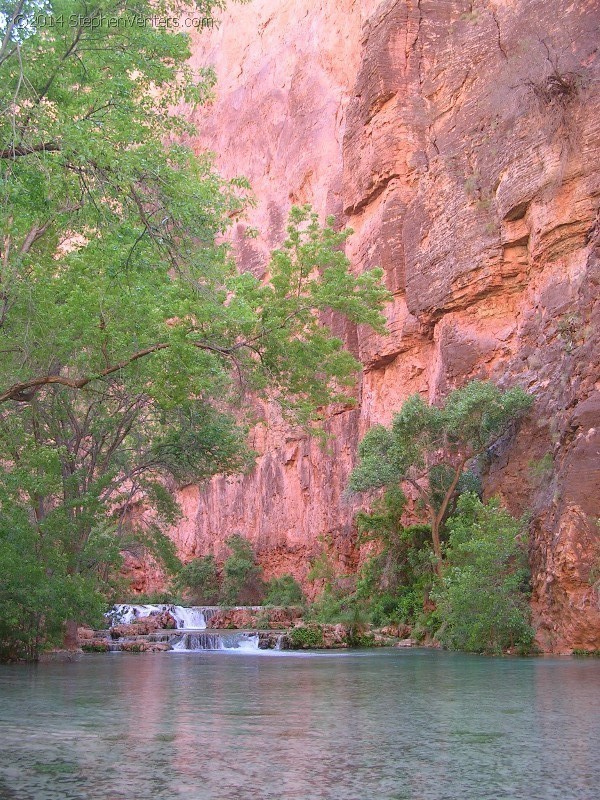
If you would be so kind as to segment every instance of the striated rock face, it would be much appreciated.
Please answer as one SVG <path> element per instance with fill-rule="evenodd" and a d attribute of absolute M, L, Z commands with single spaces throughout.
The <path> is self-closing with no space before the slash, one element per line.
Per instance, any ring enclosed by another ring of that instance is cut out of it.
<path fill-rule="evenodd" d="M 383 0 L 255 0 L 249 5 L 232 7 L 217 29 L 203 32 L 195 43 L 195 65 L 215 64 L 219 81 L 215 103 L 197 114 L 197 149 L 212 149 L 225 176 L 247 175 L 259 201 L 247 220 L 236 222 L 233 234 L 241 268 L 263 274 L 269 249 L 281 242 L 289 205 L 306 201 L 355 229 L 346 249 L 357 271 L 380 264 L 395 298 L 388 311 L 390 336 L 335 326 L 364 364 L 357 410 L 342 410 L 329 420 L 330 451 L 282 427 L 271 410 L 253 436 L 260 457 L 253 475 L 235 480 L 217 478 L 206 488 L 188 486 L 179 491 L 185 518 L 172 534 L 185 558 L 212 552 L 223 558 L 225 538 L 237 530 L 252 539 L 268 577 L 290 572 L 304 582 L 321 535 L 327 536 L 343 570 L 352 570 L 357 564 L 353 518 L 357 505 L 342 495 L 360 435 L 374 422 L 386 422 L 409 394 L 419 390 L 433 402 L 471 378 L 490 378 L 505 386 L 518 384 L 536 395 L 535 411 L 510 452 L 497 454 L 485 489 L 500 494 L 514 513 L 532 509 L 531 550 L 534 584 L 533 604 L 542 646 L 553 651 L 600 647 L 600 216 L 600 11 L 597 0 Z M 244 239 L 246 224 L 261 229 L 262 239 Z"/>

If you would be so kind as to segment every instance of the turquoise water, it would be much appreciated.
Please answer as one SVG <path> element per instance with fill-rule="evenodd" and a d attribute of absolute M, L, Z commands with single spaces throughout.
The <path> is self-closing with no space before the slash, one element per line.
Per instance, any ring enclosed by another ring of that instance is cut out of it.
<path fill-rule="evenodd" d="M 387 650 L 315 654 L 245 655 L 224 653 L 93 654 L 74 663 L 0 667 L 0 800 L 284 800 L 299 798 L 306 800 L 499 800 L 506 797 L 527 800 L 589 800 L 600 797 L 600 661 L 568 658 L 495 659 L 423 650 Z"/>

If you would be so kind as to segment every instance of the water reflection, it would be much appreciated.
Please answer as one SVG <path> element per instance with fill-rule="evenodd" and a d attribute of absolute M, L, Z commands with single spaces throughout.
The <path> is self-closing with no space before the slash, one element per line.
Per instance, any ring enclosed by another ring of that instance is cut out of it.
<path fill-rule="evenodd" d="M 535 675 L 535 700 L 534 723 L 538 728 L 540 760 L 538 767 L 539 779 L 543 781 L 558 782 L 561 777 L 560 769 L 569 769 L 573 785 L 578 791 L 580 796 L 585 797 L 589 786 L 593 786 L 595 767 L 600 759 L 600 745 L 598 735 L 600 684 L 598 680 L 599 662 L 585 659 L 579 662 L 577 670 L 564 669 L 564 664 L 556 660 L 543 661 Z M 551 744 L 556 741 L 557 731 L 561 741 L 562 757 L 558 763 L 552 757 Z M 588 684 L 596 692 L 590 696 L 580 688 Z M 596 774 L 596 793 L 600 794 L 600 785 Z"/>
<path fill-rule="evenodd" d="M 180 797 L 190 800 L 398 800 L 403 797 L 418 800 L 498 800 L 503 797 L 536 800 L 592 800 L 600 784 L 599 733 L 600 662 L 565 659 L 489 659 L 434 652 L 396 651 L 268 657 L 211 653 L 138 655 L 132 654 L 91 655 L 74 664 L 0 668 L 0 800 L 173 800 Z"/>

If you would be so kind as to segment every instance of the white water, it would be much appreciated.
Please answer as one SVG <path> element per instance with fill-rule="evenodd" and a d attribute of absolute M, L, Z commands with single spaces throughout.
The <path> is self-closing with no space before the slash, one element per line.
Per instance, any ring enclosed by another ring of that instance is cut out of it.
<path fill-rule="evenodd" d="M 259 638 L 258 634 L 253 636 L 249 636 L 246 638 L 240 639 L 237 644 L 232 647 L 228 647 L 224 645 L 223 649 L 246 651 L 258 651 Z"/>
<path fill-rule="evenodd" d="M 111 625 L 122 624 L 129 624 L 135 620 L 149 617 L 166 611 L 173 616 L 177 624 L 177 630 L 182 632 L 180 637 L 174 632 L 168 639 L 172 644 L 172 650 L 180 652 L 229 651 L 240 653 L 274 652 L 273 648 L 267 651 L 259 649 L 259 635 L 247 632 L 207 630 L 207 621 L 221 609 L 217 607 L 186 607 L 167 604 L 117 604 L 105 615 L 110 621 Z M 278 641 L 274 651 L 280 651 L 280 641 Z"/>
<path fill-rule="evenodd" d="M 259 636 L 256 634 L 240 633 L 214 634 L 185 634 L 180 641 L 173 645 L 173 651 L 184 652 L 215 651 L 232 651 L 241 653 L 246 652 L 259 652 Z"/>
<path fill-rule="evenodd" d="M 151 604 L 135 605 L 117 604 L 105 615 L 111 620 L 111 624 L 130 624 L 133 620 L 147 617 L 167 611 L 173 616 L 176 621 L 178 630 L 204 630 L 207 626 L 207 621 L 216 609 L 212 607 L 187 607 L 165 604 Z"/>

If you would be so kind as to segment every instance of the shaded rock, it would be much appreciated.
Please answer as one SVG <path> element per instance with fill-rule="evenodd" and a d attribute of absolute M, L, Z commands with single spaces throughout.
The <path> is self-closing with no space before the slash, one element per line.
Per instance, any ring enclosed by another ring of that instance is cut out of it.
<path fill-rule="evenodd" d="M 248 629 L 254 627 L 257 614 L 253 610 L 242 608 L 244 609 L 224 609 L 217 612 L 210 617 L 207 621 L 207 628 L 212 629 Z"/>
<path fill-rule="evenodd" d="M 375 631 L 385 636 L 403 639 L 409 637 L 412 631 L 411 626 L 404 624 L 397 625 L 390 625 L 380 628 Z"/>
<path fill-rule="evenodd" d="M 301 608 L 291 607 L 287 608 L 281 607 L 261 607 L 259 608 L 240 608 L 222 609 L 211 616 L 207 622 L 207 628 L 214 629 L 240 629 L 257 628 L 286 629 L 297 623 L 301 618 L 303 612 Z"/>
<path fill-rule="evenodd" d="M 167 611 L 163 611 L 156 615 L 153 615 L 152 619 L 156 620 L 158 629 L 177 629 L 177 621 L 171 613 Z"/>
<path fill-rule="evenodd" d="M 52 651 L 47 651 L 40 654 L 38 660 L 40 664 L 49 663 L 73 663 L 79 661 L 84 657 L 81 651 L 65 650 L 54 650 Z"/>
<path fill-rule="evenodd" d="M 134 620 L 129 624 L 124 623 L 112 626 L 108 631 L 112 639 L 119 639 L 125 637 L 145 636 L 163 629 L 174 629 L 177 627 L 176 622 L 172 615 L 167 612 L 164 612 L 151 616 L 139 618 Z"/>
<path fill-rule="evenodd" d="M 384 635 L 378 632 L 375 632 L 372 634 L 373 638 L 372 646 L 379 647 L 393 646 L 397 643 L 397 639 L 398 638 Z"/>
<path fill-rule="evenodd" d="M 259 639 L 258 644 L 259 649 L 263 650 L 268 649 L 274 649 L 278 646 L 278 642 L 280 638 L 280 634 L 269 633 L 265 632 L 258 632 Z"/>
<path fill-rule="evenodd" d="M 325 647 L 345 647 L 349 646 L 348 640 L 350 636 L 351 630 L 349 626 L 340 623 L 333 625 L 323 625 L 322 627 Z"/>
<path fill-rule="evenodd" d="M 144 653 L 164 652 L 170 650 L 171 648 L 169 644 L 160 642 L 153 642 L 142 639 L 122 640 L 120 649 L 125 652 Z"/>

